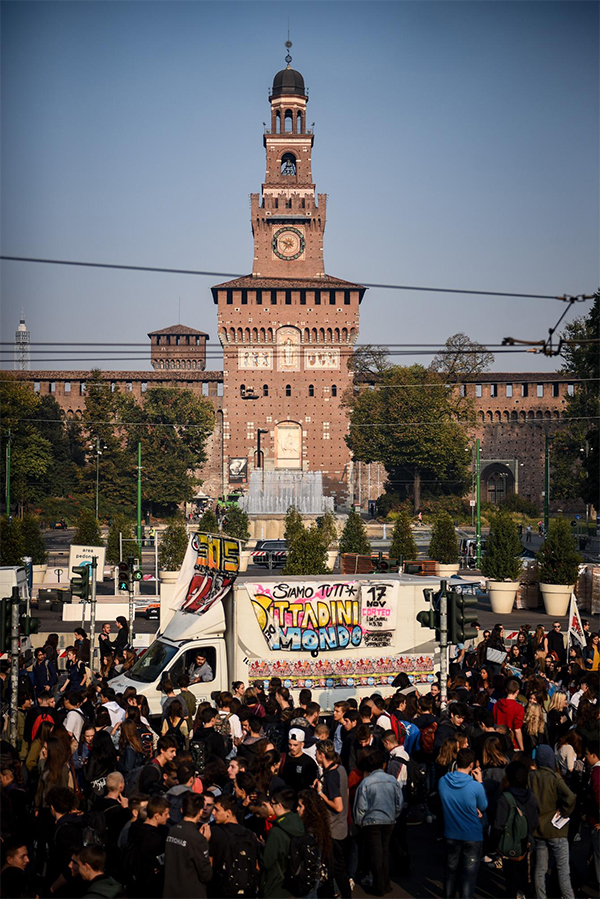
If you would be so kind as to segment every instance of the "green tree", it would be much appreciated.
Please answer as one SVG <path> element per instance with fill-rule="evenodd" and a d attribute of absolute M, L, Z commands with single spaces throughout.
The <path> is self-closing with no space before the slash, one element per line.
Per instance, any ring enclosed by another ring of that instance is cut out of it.
<path fill-rule="evenodd" d="M 600 470 L 598 421 L 600 417 L 600 396 L 598 390 L 600 379 L 600 357 L 597 342 L 600 331 L 600 298 L 596 297 L 587 316 L 579 318 L 567 325 L 562 335 L 563 343 L 561 353 L 564 359 L 563 372 L 573 374 L 574 394 L 567 398 L 564 420 L 559 431 L 552 436 L 551 447 L 551 495 L 558 499 L 571 500 L 579 499 L 598 507 L 600 494 L 599 474 Z"/>
<path fill-rule="evenodd" d="M 366 379 L 378 376 L 387 371 L 392 367 L 388 357 L 389 351 L 388 347 L 376 347 L 372 345 L 366 344 L 356 349 L 348 358 L 347 366 L 360 381 L 361 377 Z"/>
<path fill-rule="evenodd" d="M 580 565 L 584 560 L 576 549 L 575 539 L 572 534 L 569 521 L 562 518 L 550 519 L 549 528 L 549 533 L 536 556 L 539 564 L 540 583 L 560 585 L 573 585 L 577 581 Z"/>
<path fill-rule="evenodd" d="M 302 517 L 298 511 L 294 506 L 290 506 L 286 514 L 284 525 L 284 538 L 287 544 L 288 550 L 292 547 L 296 539 L 303 534 L 305 529 L 303 523 Z"/>
<path fill-rule="evenodd" d="M 32 419 L 41 403 L 40 399 L 29 386 L 17 381 L 9 372 L 1 372 L 0 377 L 0 431 L 2 438 L 2 451 L 0 455 L 0 470 L 3 484 L 6 479 L 6 447 L 10 431 L 11 449 L 11 491 L 13 500 L 17 501 L 21 510 L 28 501 L 39 498 L 35 488 L 36 483 L 45 477 L 52 463 L 52 443 L 47 439 L 42 437 Z"/>
<path fill-rule="evenodd" d="M 486 577 L 499 581 L 509 580 L 513 581 L 518 578 L 522 567 L 520 556 L 522 549 L 521 541 L 518 535 L 517 527 L 507 512 L 501 510 L 492 516 L 486 546 L 486 550 L 482 560 L 481 567 L 482 574 Z"/>
<path fill-rule="evenodd" d="M 197 526 L 197 530 L 202 533 L 219 534 L 219 529 L 217 519 L 215 514 L 211 509 L 207 508 L 199 519 Z"/>
<path fill-rule="evenodd" d="M 472 340 L 462 332 L 458 332 L 447 339 L 443 351 L 434 357 L 430 367 L 432 371 L 440 372 L 445 375 L 458 376 L 465 374 L 476 374 L 489 370 L 494 361 L 494 355 L 484 346 Z"/>
<path fill-rule="evenodd" d="M 22 522 L 18 519 L 9 520 L 7 516 L 3 516 L 0 520 L 0 564 L 3 566 L 9 566 L 22 565 L 25 552 L 25 544 L 22 529 Z"/>
<path fill-rule="evenodd" d="M 107 539 L 106 548 L 106 562 L 110 564 L 117 564 L 121 559 L 121 555 L 120 551 L 121 547 L 120 534 L 123 540 L 133 540 L 135 536 L 133 522 L 128 519 L 124 514 L 117 513 L 112 520 Z M 127 557 L 133 550 L 133 543 L 123 543 L 123 557 Z"/>
<path fill-rule="evenodd" d="M 140 426 L 128 430 L 130 453 L 137 454 L 137 441 L 142 443 L 143 486 L 143 501 L 152 511 L 173 514 L 182 502 L 191 500 L 198 482 L 197 471 L 207 459 L 206 444 L 214 428 L 214 410 L 211 403 L 188 390 L 154 388 L 147 391 L 144 401 Z"/>
<path fill-rule="evenodd" d="M 410 518 L 407 512 L 403 511 L 398 514 L 393 531 L 389 553 L 390 559 L 416 560 L 418 554 L 418 550 L 416 542 L 413 535 Z"/>
<path fill-rule="evenodd" d="M 368 539 L 366 527 L 359 513 L 353 510 L 351 510 L 346 521 L 339 543 L 339 550 L 340 554 L 349 553 L 355 553 L 365 555 L 371 553 L 371 547 Z"/>
<path fill-rule="evenodd" d="M 100 547 L 104 545 L 99 523 L 92 511 L 88 509 L 83 509 L 79 516 L 72 541 L 73 545 Z"/>
<path fill-rule="evenodd" d="M 292 544 L 288 549 L 286 564 L 284 570 L 285 575 L 321 575 L 329 572 L 327 565 L 327 548 L 323 540 L 323 536 L 318 527 L 312 526 L 307 529 L 303 529 L 303 533 L 297 532 Z"/>
<path fill-rule="evenodd" d="M 338 540 L 337 518 L 332 512 L 328 511 L 322 516 L 320 518 L 317 523 L 322 535 L 323 540 L 327 548 L 328 548 Z"/>
<path fill-rule="evenodd" d="M 250 538 L 249 519 L 248 514 L 238 507 L 234 505 L 227 510 L 224 527 L 224 534 L 239 540 L 245 542 Z"/>
<path fill-rule="evenodd" d="M 181 518 L 177 517 L 171 519 L 161 536 L 159 551 L 159 562 L 161 569 L 168 571 L 178 571 L 181 567 L 188 545 L 188 539 L 185 524 Z"/>
<path fill-rule="evenodd" d="M 459 555 L 459 548 L 458 541 L 452 518 L 448 512 L 441 512 L 435 517 L 431 539 L 428 550 L 429 557 L 441 564 L 454 564 L 458 561 Z"/>
<path fill-rule="evenodd" d="M 47 556 L 46 549 L 39 522 L 38 517 L 28 514 L 22 518 L 22 532 L 24 544 L 24 555 L 32 557 L 32 564 L 39 565 L 45 564 Z"/>
<path fill-rule="evenodd" d="M 345 400 L 350 409 L 350 427 L 346 441 L 355 459 L 366 462 L 377 461 L 384 464 L 388 472 L 391 489 L 411 487 L 415 511 L 421 507 L 421 480 L 436 482 L 437 491 L 462 495 L 469 483 L 467 444 L 467 435 L 464 425 L 456 420 L 456 400 L 452 388 L 446 385 L 442 377 L 419 365 L 408 367 L 394 366 L 382 374 L 379 385 L 371 390 L 366 390 Z M 470 413 L 465 406 L 465 422 L 470 423 Z"/>

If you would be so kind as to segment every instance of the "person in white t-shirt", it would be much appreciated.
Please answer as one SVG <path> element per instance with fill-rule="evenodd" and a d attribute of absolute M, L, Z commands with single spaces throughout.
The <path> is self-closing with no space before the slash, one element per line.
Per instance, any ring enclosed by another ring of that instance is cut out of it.
<path fill-rule="evenodd" d="M 82 701 L 82 695 L 75 691 L 71 691 L 65 695 L 64 706 L 68 713 L 64 721 L 64 726 L 71 736 L 74 739 L 79 743 L 85 719 L 85 715 L 80 708 Z"/>

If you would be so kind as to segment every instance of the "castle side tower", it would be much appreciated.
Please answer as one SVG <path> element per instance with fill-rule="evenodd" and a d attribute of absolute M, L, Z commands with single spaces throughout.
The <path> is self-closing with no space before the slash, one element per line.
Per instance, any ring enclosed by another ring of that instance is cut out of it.
<path fill-rule="evenodd" d="M 25 321 L 24 312 L 22 312 L 19 324 L 15 332 L 14 355 L 14 369 L 24 371 L 30 369 L 30 333 L 26 326 Z"/>
<path fill-rule="evenodd" d="M 270 94 L 271 128 L 265 132 L 266 174 L 261 194 L 251 194 L 251 222 L 254 241 L 253 273 L 212 287 L 213 298 L 218 307 L 219 336 L 224 352 L 223 443 L 225 486 L 238 486 L 248 477 L 240 474 L 262 465 L 268 470 L 322 471 L 325 493 L 334 496 L 339 507 L 350 502 L 350 455 L 344 439 L 348 422 L 341 398 L 353 381 L 347 364 L 358 336 L 359 310 L 365 287 L 325 274 L 323 251 L 326 196 L 315 192 L 311 168 L 314 134 L 306 125 L 307 92 L 302 75 L 292 68 L 288 52 L 286 68 L 276 74 Z"/>

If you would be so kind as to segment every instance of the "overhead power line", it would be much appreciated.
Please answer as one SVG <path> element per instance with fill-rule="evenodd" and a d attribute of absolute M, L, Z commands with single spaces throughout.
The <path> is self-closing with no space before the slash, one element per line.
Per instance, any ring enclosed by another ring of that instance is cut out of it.
<path fill-rule="evenodd" d="M 110 269 L 213 277 L 218 278 L 234 278 L 245 277 L 247 273 L 218 272 L 212 271 L 118 264 L 68 260 L 48 259 L 29 257 L 1 255 L 0 259 L 7 261 Z M 379 289 L 402 290 L 483 296 L 490 296 L 512 298 L 523 298 L 557 300 L 571 303 L 593 299 L 594 295 L 548 295 L 465 289 L 432 287 L 367 282 L 361 281 L 361 286 Z M 277 278 L 282 282 L 286 281 L 295 282 L 303 280 L 299 278 Z"/>

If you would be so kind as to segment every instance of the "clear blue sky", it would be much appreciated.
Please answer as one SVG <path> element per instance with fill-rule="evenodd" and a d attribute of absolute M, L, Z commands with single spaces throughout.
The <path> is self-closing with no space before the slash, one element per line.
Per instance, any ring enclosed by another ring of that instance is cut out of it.
<path fill-rule="evenodd" d="M 258 191 L 265 174 L 262 122 L 268 120 L 268 90 L 283 61 L 289 13 L 293 61 L 309 87 L 308 123 L 315 121 L 313 171 L 318 190 L 329 195 L 325 247 L 326 271 L 349 280 L 551 294 L 592 292 L 598 285 L 598 5 L 587 2 L 138 2 L 2 2 L 2 250 L 3 254 L 249 273 L 252 251 L 248 193 Z M 34 341 L 147 341 L 146 332 L 177 322 L 180 300 L 182 322 L 216 335 L 216 313 L 208 287 L 220 279 L 2 263 L 2 340 L 11 340 L 22 307 Z M 361 341 L 375 343 L 439 342 L 460 329 L 483 343 L 498 343 L 506 335 L 541 340 L 563 311 L 558 302 L 485 299 L 371 289 L 363 302 Z M 558 362 L 530 354 L 496 356 L 495 370 L 552 370 Z M 143 360 L 102 364 L 106 368 L 148 368 Z M 91 367 L 88 362 L 40 363 L 40 368 Z M 217 356 L 207 367 L 221 367 Z"/>

